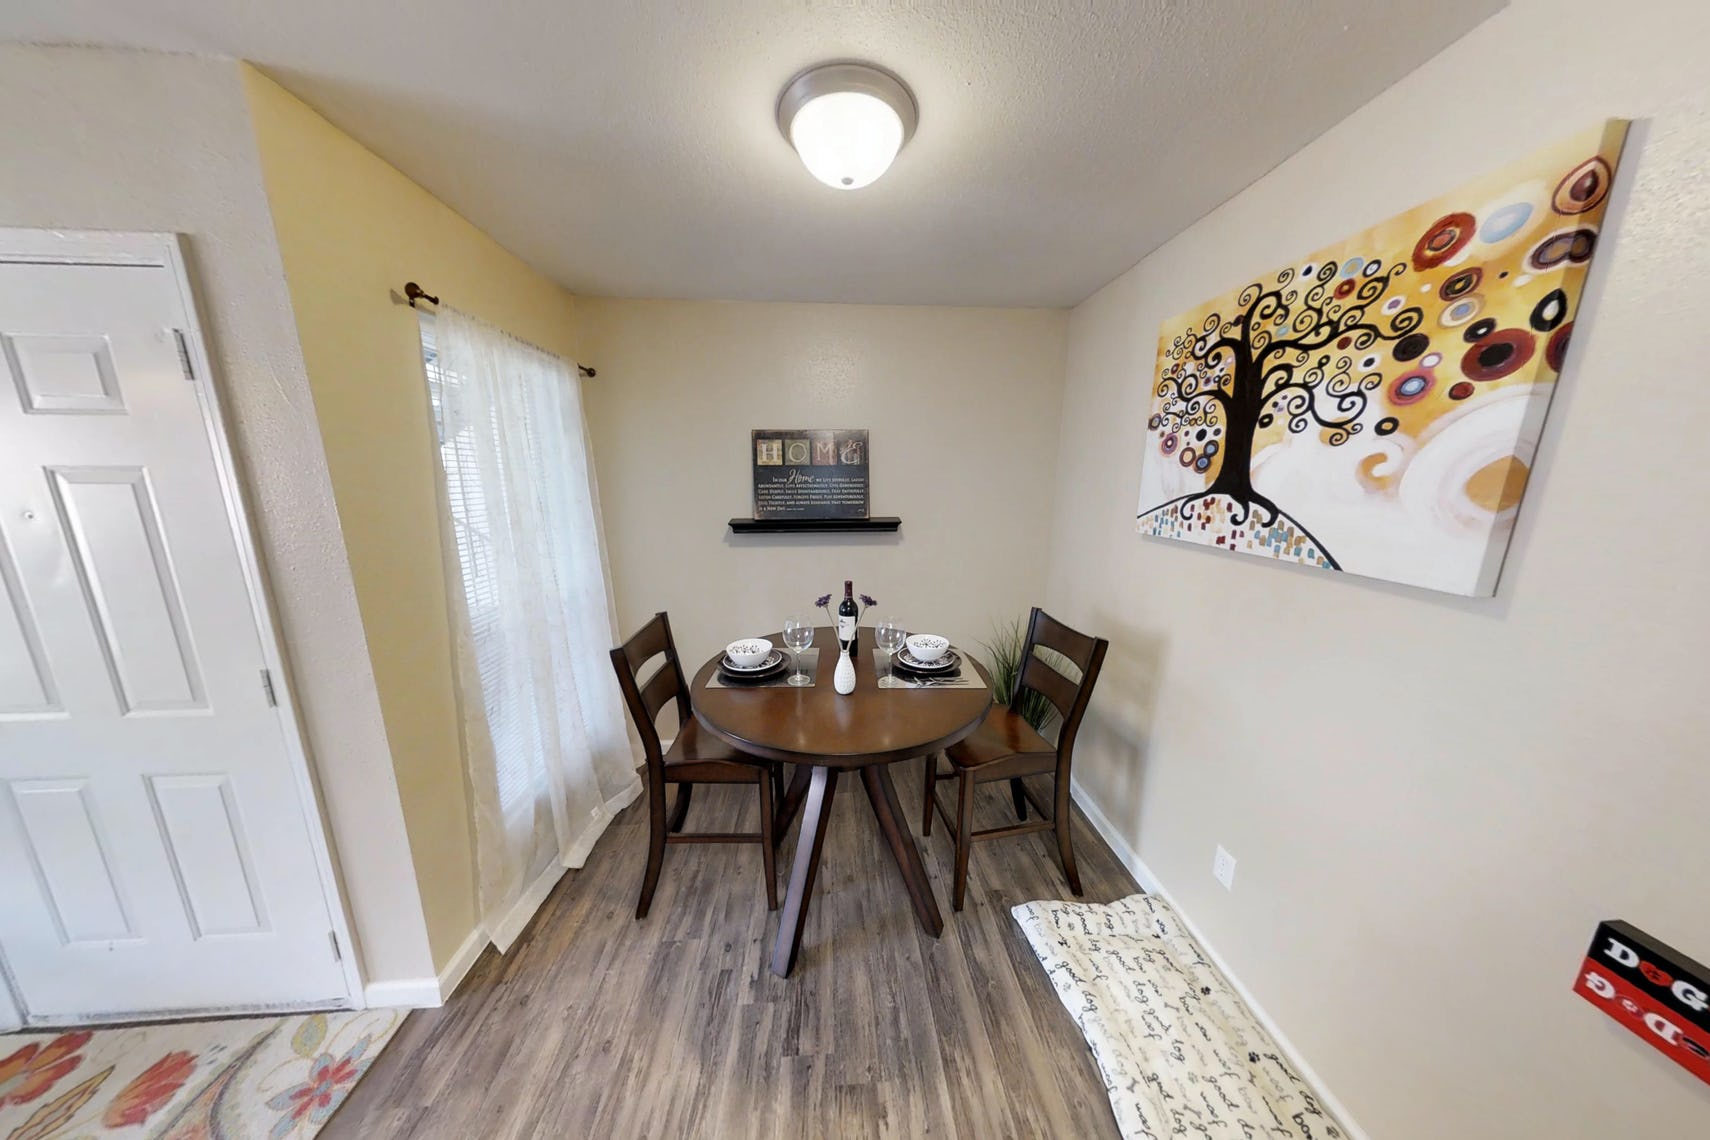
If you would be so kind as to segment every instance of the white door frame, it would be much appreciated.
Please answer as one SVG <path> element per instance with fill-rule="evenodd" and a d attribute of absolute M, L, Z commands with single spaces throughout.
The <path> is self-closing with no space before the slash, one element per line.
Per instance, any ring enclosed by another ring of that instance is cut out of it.
<path fill-rule="evenodd" d="M 364 1008 L 364 980 L 351 931 L 353 925 L 335 863 L 325 808 L 306 744 L 267 579 L 230 443 L 220 395 L 221 383 L 208 352 L 195 291 L 187 267 L 184 236 L 176 233 L 44 230 L 0 227 L 0 262 L 156 266 L 168 269 L 178 288 L 188 327 L 184 330 L 190 368 L 204 382 L 194 385 L 249 597 L 264 661 L 272 676 L 285 751 L 305 809 L 305 822 L 345 978 L 347 1008 Z M 20 1027 L 21 1017 L 8 984 L 0 984 L 0 1032 Z"/>

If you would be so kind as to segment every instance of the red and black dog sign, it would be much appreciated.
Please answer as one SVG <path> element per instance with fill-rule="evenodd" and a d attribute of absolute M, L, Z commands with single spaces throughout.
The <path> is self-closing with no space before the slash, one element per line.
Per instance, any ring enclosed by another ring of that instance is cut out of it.
<path fill-rule="evenodd" d="M 1599 926 L 1573 989 L 1593 1004 L 1700 1079 L 1710 1083 L 1710 970 L 1622 921 L 1605 921 Z"/>

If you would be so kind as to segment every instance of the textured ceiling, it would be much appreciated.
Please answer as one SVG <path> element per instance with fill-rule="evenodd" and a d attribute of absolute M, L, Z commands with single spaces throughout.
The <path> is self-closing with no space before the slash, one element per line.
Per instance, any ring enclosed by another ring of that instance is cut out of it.
<path fill-rule="evenodd" d="M 294 0 L 289 4 L 196 0 L 9 0 L 0 11 L 0 39 L 132 46 L 247 58 L 521 256 L 579 294 L 1058 307 L 1078 302 L 1489 15 L 1504 0 L 1221 0 L 716 0 L 671 4 L 650 0 Z M 804 66 L 835 58 L 872 59 L 905 77 L 920 101 L 920 128 L 885 179 L 859 193 L 830 190 L 809 177 L 775 127 L 775 101 L 783 83 Z"/>

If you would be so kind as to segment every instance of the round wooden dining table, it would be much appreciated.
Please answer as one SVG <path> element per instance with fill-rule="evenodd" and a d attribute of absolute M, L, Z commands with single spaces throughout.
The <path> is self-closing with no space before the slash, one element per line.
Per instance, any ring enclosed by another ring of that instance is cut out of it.
<path fill-rule="evenodd" d="M 796 962 L 839 774 L 858 770 L 880 830 L 893 855 L 921 927 L 936 938 L 942 932 L 942 919 L 916 845 L 907 829 L 888 768 L 894 762 L 934 753 L 965 738 L 980 724 L 991 704 L 990 674 L 967 653 L 964 667 L 977 670 L 984 688 L 879 688 L 872 663 L 871 630 L 864 631 L 856 662 L 856 688 L 843 696 L 832 687 L 837 645 L 830 627 L 816 629 L 819 661 L 813 686 L 709 687 L 722 653 L 705 662 L 691 685 L 693 712 L 703 728 L 746 753 L 795 765 L 793 777 L 777 811 L 776 835 L 782 836 L 799 810 L 804 815 L 771 962 L 773 973 L 787 978 Z M 770 634 L 774 644 L 783 645 L 781 634 Z"/>

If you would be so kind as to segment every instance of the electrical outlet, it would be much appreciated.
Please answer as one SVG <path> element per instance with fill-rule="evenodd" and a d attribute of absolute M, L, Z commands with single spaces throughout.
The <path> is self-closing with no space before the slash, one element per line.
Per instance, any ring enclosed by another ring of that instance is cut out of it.
<path fill-rule="evenodd" d="M 1213 875 L 1226 889 L 1232 891 L 1237 860 L 1220 845 L 1216 849 L 1213 866 Z"/>

